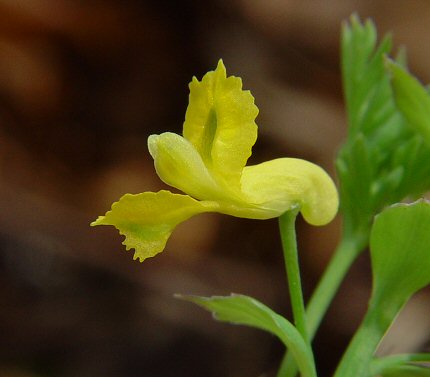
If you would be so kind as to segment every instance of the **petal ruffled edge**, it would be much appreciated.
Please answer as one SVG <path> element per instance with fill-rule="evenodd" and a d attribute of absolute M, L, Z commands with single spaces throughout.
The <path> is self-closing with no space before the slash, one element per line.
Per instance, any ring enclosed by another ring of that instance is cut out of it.
<path fill-rule="evenodd" d="M 111 210 L 90 224 L 91 226 L 104 225 L 113 225 L 125 239 L 123 242 L 127 250 L 135 249 L 134 258 L 142 262 L 146 259 L 154 256 L 164 250 L 167 241 L 175 227 L 180 223 L 199 213 L 215 211 L 218 207 L 217 203 L 208 201 L 200 202 L 186 195 L 174 194 L 169 191 L 162 190 L 158 192 L 146 192 L 139 194 L 127 194 L 120 198 L 118 202 L 113 203 Z"/>
<path fill-rule="evenodd" d="M 249 90 L 242 90 L 242 80 L 238 77 L 226 75 L 226 69 L 221 59 L 215 71 L 210 71 L 199 81 L 194 77 L 189 86 L 190 90 L 189 103 L 186 113 L 183 129 L 183 136 L 192 143 L 201 156 L 208 169 L 231 186 L 236 185 L 238 188 L 242 170 L 251 154 L 252 147 L 257 139 L 257 126 L 254 120 L 258 114 L 258 109 Z"/>

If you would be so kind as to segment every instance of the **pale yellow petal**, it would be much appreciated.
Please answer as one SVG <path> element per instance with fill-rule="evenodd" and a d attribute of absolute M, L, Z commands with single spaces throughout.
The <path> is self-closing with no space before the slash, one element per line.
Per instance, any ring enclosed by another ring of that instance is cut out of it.
<path fill-rule="evenodd" d="M 165 190 L 155 193 L 151 192 L 147 192 L 135 195 L 129 194 L 124 195 L 120 200 L 112 205 L 112 209 L 92 223 L 91 226 L 102 225 L 112 225 L 117 228 L 120 233 L 125 236 L 124 244 L 127 250 L 132 248 L 135 249 L 134 259 L 138 259 L 142 261 L 159 253 L 163 250 L 170 235 L 177 225 L 194 215 L 205 212 L 216 211 L 219 206 L 213 202 L 199 202 L 188 196 L 175 194 Z"/>
<path fill-rule="evenodd" d="M 250 92 L 242 90 L 242 82 L 240 78 L 232 76 L 226 78 L 226 69 L 220 59 L 216 70 L 206 74 L 200 82 L 194 77 L 190 85 L 189 105 L 187 109 L 183 130 L 184 137 L 192 143 L 201 156 L 205 164 L 214 176 L 232 186 L 239 187 L 241 172 L 251 154 L 251 150 L 257 138 L 257 127 L 255 123 L 255 119 L 258 113 L 258 109 L 254 103 L 254 99 Z"/>
<path fill-rule="evenodd" d="M 280 158 L 245 168 L 242 175 L 242 190 L 247 202 L 260 209 L 261 213 L 266 212 L 267 218 L 276 217 L 293 208 L 298 206 L 305 220 L 313 225 L 324 225 L 331 221 L 337 213 L 338 207 L 338 194 L 335 184 L 326 172 L 318 166 L 305 160 L 290 158 Z"/>
<path fill-rule="evenodd" d="M 202 200 L 228 200 L 231 191 L 228 186 L 222 186 L 222 182 L 217 182 L 213 177 L 203 162 L 201 156 L 190 142 L 181 136 L 173 133 L 166 132 L 160 135 L 151 135 L 148 139 L 148 148 L 154 160 L 155 167 L 158 175 L 164 182 L 186 193 L 195 198 Z"/>

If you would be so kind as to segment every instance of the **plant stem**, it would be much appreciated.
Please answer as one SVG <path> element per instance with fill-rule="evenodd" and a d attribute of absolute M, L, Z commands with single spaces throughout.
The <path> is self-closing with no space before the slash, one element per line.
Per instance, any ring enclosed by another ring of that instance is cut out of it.
<path fill-rule="evenodd" d="M 396 316 L 403 305 L 400 303 L 396 305 L 390 305 L 388 299 L 386 304 L 380 300 L 371 299 L 368 310 L 364 319 L 349 345 L 333 377 L 367 377 L 370 372 L 370 367 L 373 356 L 380 342 Z"/>
<path fill-rule="evenodd" d="M 359 254 L 365 247 L 367 243 L 367 237 L 360 236 L 344 236 L 335 251 L 333 256 L 328 265 L 309 302 L 306 312 L 307 328 L 310 341 L 314 338 L 316 332 L 330 304 L 338 290 L 340 285 L 351 266 Z M 278 372 L 277 377 L 294 377 L 297 373 L 297 368 L 291 354 L 287 352 L 282 361 Z"/>
<path fill-rule="evenodd" d="M 344 237 L 337 247 L 333 256 L 316 288 L 310 299 L 309 303 L 306 310 L 307 322 L 310 337 L 313 339 L 322 320 L 347 273 L 361 251 L 367 246 L 367 237 L 365 241 L 358 237 L 356 238 Z"/>
<path fill-rule="evenodd" d="M 296 239 L 295 223 L 298 212 L 298 210 L 294 210 L 292 211 L 288 211 L 279 217 L 279 225 L 283 249 L 284 259 L 287 274 L 287 278 L 295 326 L 301 334 L 312 355 L 312 353 L 310 341 L 308 333 L 302 289 Z"/>

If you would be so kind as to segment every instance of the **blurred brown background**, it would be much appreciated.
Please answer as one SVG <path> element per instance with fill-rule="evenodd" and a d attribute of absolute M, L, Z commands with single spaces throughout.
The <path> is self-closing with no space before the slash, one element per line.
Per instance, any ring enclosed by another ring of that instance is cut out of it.
<path fill-rule="evenodd" d="M 339 67 L 339 24 L 353 12 L 374 19 L 381 34 L 392 30 L 397 45 L 406 44 L 411 68 L 423 81 L 430 82 L 430 33 L 427 26 L 430 19 L 429 1 L 374 1 L 224 0 L 167 2 L 135 0 L 0 0 L 0 377 L 90 377 L 273 376 L 283 351 L 276 339 L 257 331 L 213 322 L 209 314 L 173 298 L 174 293 L 210 294 L 248 293 L 286 314 L 289 310 L 276 220 L 261 222 L 204 214 L 181 225 L 171 239 L 165 253 L 142 264 L 132 261 L 132 254 L 124 251 L 120 237 L 112 227 L 89 228 L 89 222 L 105 212 L 120 195 L 164 188 L 155 173 L 145 144 L 148 135 L 169 130 L 180 133 L 187 103 L 189 80 L 214 68 L 219 58 L 223 58 L 229 74 L 243 77 L 244 87 L 251 90 L 260 109 L 258 140 L 251 163 L 282 156 L 306 157 L 333 172 L 333 156 L 346 131 Z M 370 286 L 368 261 L 363 255 L 346 281 L 316 340 L 316 354 L 321 376 L 328 376 L 363 313 Z M 424 292 L 407 307 L 380 352 L 416 351 L 425 349 L 430 333 L 430 301 Z M 318 230 L 299 223 L 305 294 L 309 295 L 337 241 L 338 223 Z"/>

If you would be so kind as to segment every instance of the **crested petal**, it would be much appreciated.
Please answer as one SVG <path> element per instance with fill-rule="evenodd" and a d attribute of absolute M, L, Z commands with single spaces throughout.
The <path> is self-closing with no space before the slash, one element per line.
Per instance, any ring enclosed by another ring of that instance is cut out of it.
<path fill-rule="evenodd" d="M 154 256 L 163 250 L 170 235 L 176 226 L 180 223 L 197 214 L 216 210 L 218 206 L 215 202 L 200 202 L 186 195 L 173 194 L 165 189 L 156 193 L 152 192 L 147 192 L 135 195 L 129 194 L 124 195 L 120 200 L 112 205 L 112 209 L 105 214 L 105 216 L 101 216 L 91 224 L 92 226 L 103 225 L 112 225 L 116 227 L 121 234 L 125 236 L 124 244 L 127 250 L 134 248 L 135 250 L 134 259 L 138 259 L 142 262 L 145 259 Z"/>
<path fill-rule="evenodd" d="M 241 181 L 243 193 L 246 197 L 247 202 L 267 212 L 267 217 L 276 217 L 293 208 L 299 206 L 302 214 L 306 221 L 313 225 L 324 225 L 331 221 L 337 213 L 338 205 L 338 194 L 334 183 L 327 173 L 320 167 L 305 160 L 290 158 L 280 158 L 244 168 Z"/>
<path fill-rule="evenodd" d="M 194 77 L 190 85 L 189 105 L 187 109 L 183 130 L 184 137 L 192 143 L 199 153 L 208 169 L 221 180 L 227 182 L 230 186 L 234 185 L 239 186 L 241 172 L 251 154 L 251 150 L 257 138 L 257 126 L 254 122 L 259 110 L 254 103 L 254 99 L 250 92 L 242 90 L 242 82 L 240 78 L 232 76 L 226 78 L 226 69 L 221 59 L 216 69 L 206 74 L 200 82 Z"/>

